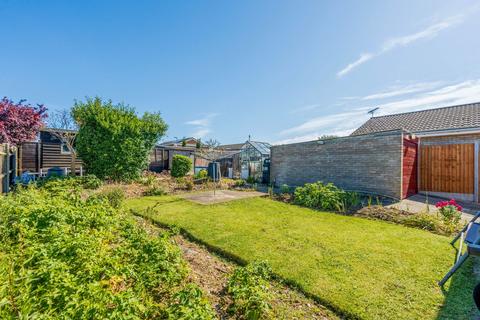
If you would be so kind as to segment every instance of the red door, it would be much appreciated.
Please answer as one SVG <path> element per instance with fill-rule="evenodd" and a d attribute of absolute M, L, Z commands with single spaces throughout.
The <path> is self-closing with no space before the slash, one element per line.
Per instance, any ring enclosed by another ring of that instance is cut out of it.
<path fill-rule="evenodd" d="M 417 193 L 418 192 L 417 177 L 417 163 L 418 155 L 417 157 L 418 145 L 418 139 L 409 139 L 405 138 L 403 142 L 403 166 L 402 189 L 402 198 L 406 198 Z"/>

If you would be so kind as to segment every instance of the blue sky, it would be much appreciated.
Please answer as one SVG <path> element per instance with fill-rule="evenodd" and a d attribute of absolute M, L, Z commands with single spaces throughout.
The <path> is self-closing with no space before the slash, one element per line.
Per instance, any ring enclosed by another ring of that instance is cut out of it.
<path fill-rule="evenodd" d="M 0 95 L 44 104 L 51 109 L 72 107 L 73 100 L 95 95 L 134 106 L 139 112 L 160 111 L 170 126 L 167 138 L 190 136 L 216 139 L 223 143 L 244 142 L 250 133 L 253 139 L 277 143 L 311 140 L 323 134 L 346 135 L 368 118 L 367 111 L 374 107 L 380 107 L 379 115 L 480 101 L 480 6 L 477 1 L 329 1 L 58 1 L 45 1 L 0 0 L 0 38 L 2 42 L 0 53 Z"/>

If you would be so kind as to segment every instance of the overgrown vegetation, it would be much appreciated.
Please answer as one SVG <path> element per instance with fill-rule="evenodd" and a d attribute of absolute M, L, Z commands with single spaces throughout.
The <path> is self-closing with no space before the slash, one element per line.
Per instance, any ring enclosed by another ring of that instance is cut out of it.
<path fill-rule="evenodd" d="M 142 117 L 138 117 L 132 107 L 122 104 L 114 104 L 110 101 L 104 101 L 98 97 L 93 99 L 87 98 L 85 102 L 77 101 L 72 109 L 72 114 L 79 127 L 79 131 L 76 140 L 76 148 L 80 157 L 85 164 L 87 171 L 102 179 L 109 179 L 117 181 L 129 181 L 138 179 L 141 175 L 142 171 L 147 168 L 149 154 L 154 145 L 166 132 L 167 126 L 158 113 L 145 113 Z"/>
<path fill-rule="evenodd" d="M 154 319 L 188 319 L 191 314 L 196 319 L 212 319 L 212 311 L 199 289 L 192 285 L 184 288 L 185 280 L 188 272 L 179 250 L 170 240 L 167 233 L 156 237 L 150 236 L 128 215 L 112 207 L 106 198 L 95 196 L 83 200 L 75 179 L 59 179 L 46 182 L 41 189 L 30 186 L 2 198 L 0 202 L 0 319 Z"/>
<path fill-rule="evenodd" d="M 171 175 L 178 178 L 186 176 L 190 171 L 192 168 L 192 161 L 189 157 L 182 155 L 174 155 L 172 160 L 172 164 Z"/>
<path fill-rule="evenodd" d="M 233 302 L 231 306 L 231 311 L 238 316 L 236 318 L 253 320 L 260 319 L 269 319 L 271 307 L 269 300 L 271 297 L 269 293 L 269 281 L 271 278 L 271 269 L 266 262 L 254 262 L 244 267 L 239 267 L 235 269 L 228 282 L 227 289 L 232 298 Z"/>
<path fill-rule="evenodd" d="M 390 207 L 384 207 L 380 205 L 370 205 L 355 212 L 354 215 L 357 216 L 388 221 L 428 231 L 442 235 L 450 235 L 460 230 L 463 226 L 460 219 L 453 221 L 446 219 L 442 215 L 426 212 L 414 213 Z"/>
<path fill-rule="evenodd" d="M 337 187 L 331 183 L 325 184 L 319 181 L 319 182 L 305 184 L 304 187 L 296 187 L 294 194 L 294 203 L 300 205 L 310 208 L 332 211 L 345 212 L 351 207 L 356 206 L 360 203 L 358 194 L 354 192 L 347 192 Z"/>

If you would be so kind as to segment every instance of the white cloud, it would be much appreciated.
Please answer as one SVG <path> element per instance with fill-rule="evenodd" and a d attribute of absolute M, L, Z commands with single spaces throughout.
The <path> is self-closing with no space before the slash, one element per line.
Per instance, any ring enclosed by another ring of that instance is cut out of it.
<path fill-rule="evenodd" d="M 193 126 L 195 126 L 196 131 L 192 134 L 193 137 L 198 138 L 203 138 L 212 131 L 210 127 L 213 119 L 214 118 L 219 115 L 216 113 L 211 113 L 201 118 L 192 120 L 185 122 L 185 124 Z"/>
<path fill-rule="evenodd" d="M 358 109 L 358 110 L 340 113 L 321 117 L 317 117 L 309 120 L 300 125 L 281 131 L 280 134 L 283 135 L 313 133 L 322 135 L 323 134 L 331 134 L 335 131 L 344 131 L 349 129 L 360 121 L 363 121 L 361 116 L 366 114 L 364 109 Z"/>
<path fill-rule="evenodd" d="M 344 69 L 340 70 L 337 74 L 337 77 L 341 77 L 353 70 L 355 68 L 364 63 L 368 61 L 374 57 L 374 55 L 370 53 L 364 53 L 360 55 L 360 56 L 357 60 L 347 65 Z"/>
<path fill-rule="evenodd" d="M 411 92 L 399 94 L 402 88 L 398 89 L 396 95 L 391 95 L 395 90 L 388 91 L 384 91 L 384 96 L 378 95 L 382 98 L 398 97 L 395 100 L 380 104 L 375 105 L 380 107 L 375 116 L 428 109 L 469 103 L 480 102 L 480 79 L 474 79 L 457 83 L 441 85 L 441 82 L 422 83 L 412 84 L 403 88 L 403 91 L 409 91 L 405 88 L 411 88 Z M 325 134 L 343 136 L 347 135 L 351 133 L 369 118 L 366 112 L 373 106 L 361 106 L 342 111 L 338 113 L 310 119 L 296 126 L 283 130 L 278 135 L 285 137 L 277 141 L 273 144 L 283 144 L 314 140 Z M 360 104 L 372 100 L 364 98 L 370 96 L 365 96 L 351 102 Z M 402 95 L 406 95 L 410 95 L 401 99 L 397 99 Z M 417 87 L 418 91 L 412 90 Z M 432 88 L 429 90 L 425 88 Z"/>
<path fill-rule="evenodd" d="M 337 73 L 337 77 L 341 77 L 347 74 L 357 67 L 373 58 L 381 55 L 398 47 L 403 47 L 422 39 L 430 39 L 435 37 L 442 31 L 462 22 L 466 16 L 462 15 L 457 15 L 455 16 L 449 17 L 441 21 L 431 25 L 420 31 L 404 36 L 391 38 L 385 41 L 382 45 L 380 50 L 376 53 L 365 53 L 361 54 L 360 58 L 348 65 Z"/>
<path fill-rule="evenodd" d="M 455 84 L 444 86 L 435 90 L 419 94 L 409 98 L 379 105 L 380 109 L 378 114 L 389 114 L 403 112 L 453 105 L 471 103 L 480 101 L 480 79 L 470 80 Z"/>
<path fill-rule="evenodd" d="M 362 97 L 361 100 L 373 100 L 389 98 L 400 96 L 413 93 L 422 92 L 433 89 L 439 86 L 442 82 L 425 82 L 423 83 L 419 83 L 400 86 L 399 85 L 393 86 L 384 91 L 377 93 L 372 94 Z"/>
<path fill-rule="evenodd" d="M 429 39 L 433 38 L 438 35 L 440 31 L 451 27 L 464 21 L 464 15 L 457 15 L 455 16 L 449 17 L 439 22 L 429 26 L 421 31 L 409 35 L 388 39 L 390 40 L 385 41 L 382 47 L 381 53 L 389 51 L 397 47 L 410 45 L 409 44 L 422 39 Z"/>

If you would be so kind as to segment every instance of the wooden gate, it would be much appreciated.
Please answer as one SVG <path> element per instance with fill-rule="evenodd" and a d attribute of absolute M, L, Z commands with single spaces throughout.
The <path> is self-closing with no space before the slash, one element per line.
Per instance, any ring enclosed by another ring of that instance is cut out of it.
<path fill-rule="evenodd" d="M 402 198 L 406 198 L 415 194 L 418 192 L 417 178 L 417 174 L 418 168 L 417 169 L 418 158 L 417 154 L 418 148 L 418 139 L 404 139 L 403 144 L 403 154 L 402 177 Z"/>
<path fill-rule="evenodd" d="M 474 144 L 452 144 L 448 145 L 422 145 L 420 157 L 420 190 L 424 191 L 474 195 L 474 158 L 475 160 L 474 151 L 475 149 Z"/>

